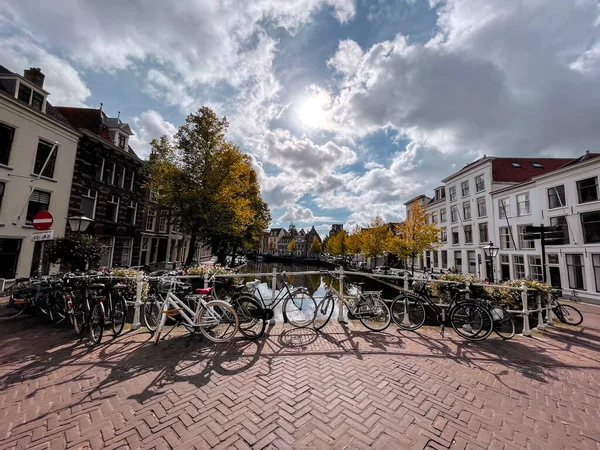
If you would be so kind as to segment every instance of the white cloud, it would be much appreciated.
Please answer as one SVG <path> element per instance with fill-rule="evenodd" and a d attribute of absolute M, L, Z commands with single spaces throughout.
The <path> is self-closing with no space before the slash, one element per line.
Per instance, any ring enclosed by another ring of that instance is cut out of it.
<path fill-rule="evenodd" d="M 163 135 L 172 138 L 177 131 L 177 127 L 171 123 L 165 120 L 159 112 L 152 110 L 147 110 L 132 119 L 131 126 L 135 134 L 130 140 L 130 146 L 140 157 L 147 158 L 150 153 L 151 148 L 150 143 L 153 139 L 157 139 Z"/>
<path fill-rule="evenodd" d="M 288 206 L 284 214 L 279 218 L 279 222 L 291 222 L 310 223 L 328 221 L 332 221 L 331 217 L 316 217 L 310 208 L 306 208 L 296 204 Z"/>

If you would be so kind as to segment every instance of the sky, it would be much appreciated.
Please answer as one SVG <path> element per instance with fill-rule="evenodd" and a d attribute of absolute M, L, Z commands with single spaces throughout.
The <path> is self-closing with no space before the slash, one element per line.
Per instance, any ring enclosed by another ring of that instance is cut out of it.
<path fill-rule="evenodd" d="M 600 2 L 588 0 L 295 0 L 179 0 L 173 3 L 160 0 L 65 0 L 57 3 L 34 0 L 4 0 L 0 5 L 0 64 L 18 73 L 33 65 L 42 68 L 53 105 L 103 107 L 110 117 L 118 114 L 136 133 L 129 145 L 145 158 L 151 139 L 173 134 L 189 113 L 206 104 L 230 121 L 228 137 L 252 157 L 265 201 L 270 205 L 274 226 L 314 227 L 323 234 L 334 223 L 367 225 L 378 213 L 387 221 L 402 221 L 405 201 L 419 194 L 432 194 L 439 181 L 480 156 L 579 156 L 587 150 L 597 151 L 600 137 Z"/>

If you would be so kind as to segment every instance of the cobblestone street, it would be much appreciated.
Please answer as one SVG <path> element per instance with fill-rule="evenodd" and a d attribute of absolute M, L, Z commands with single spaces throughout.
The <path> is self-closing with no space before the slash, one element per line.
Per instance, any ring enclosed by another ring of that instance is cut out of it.
<path fill-rule="evenodd" d="M 68 328 L 53 328 L 32 318 L 1 324 L 0 351 L 0 448 L 133 448 L 381 448 L 600 449 L 600 307 L 581 305 L 585 319 L 582 327 L 555 326 L 526 338 L 518 336 L 506 343 L 497 338 L 474 344 L 460 340 L 450 330 L 443 339 L 433 327 L 416 333 L 400 332 L 393 325 L 384 333 L 367 332 L 357 324 L 343 326 L 333 322 L 321 333 L 279 325 L 269 329 L 269 336 L 258 342 L 237 341 L 224 345 L 208 345 L 199 338 L 173 334 L 156 346 L 149 341 L 150 335 L 142 330 L 113 339 L 108 330 L 101 346 L 94 349 L 76 341 Z"/>

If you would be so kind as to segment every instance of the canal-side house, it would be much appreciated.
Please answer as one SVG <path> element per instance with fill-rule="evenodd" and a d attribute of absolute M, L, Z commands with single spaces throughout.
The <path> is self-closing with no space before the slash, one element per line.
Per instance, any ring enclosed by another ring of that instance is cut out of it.
<path fill-rule="evenodd" d="M 279 242 L 288 232 L 283 228 L 271 228 L 268 240 L 268 244 L 267 248 L 269 253 L 273 255 L 278 254 L 279 250 Z M 286 249 L 287 251 L 287 246 Z"/>
<path fill-rule="evenodd" d="M 105 251 L 100 262 L 100 267 L 126 267 L 137 264 L 140 252 L 142 213 L 145 199 L 143 186 L 144 180 L 141 171 L 143 162 L 129 145 L 129 140 L 133 133 L 128 124 L 121 121 L 119 113 L 116 117 L 110 117 L 103 111 L 102 104 L 100 108 L 56 107 L 57 109 L 82 135 L 78 144 L 69 205 L 69 216 L 82 214 L 94 220 L 86 232 L 93 235 L 103 244 Z"/>
<path fill-rule="evenodd" d="M 68 213 L 72 177 L 76 156 L 78 139 L 80 135 L 48 101 L 49 92 L 44 89 L 45 76 L 38 67 L 25 70 L 22 77 L 0 65 L 0 278 L 13 278 L 17 276 L 27 276 L 37 271 L 41 244 L 31 242 L 32 220 L 36 213 L 43 210 L 50 211 L 54 217 L 54 237 L 60 237 L 64 235 Z M 48 273 L 48 264 L 42 264 L 43 272 Z"/>

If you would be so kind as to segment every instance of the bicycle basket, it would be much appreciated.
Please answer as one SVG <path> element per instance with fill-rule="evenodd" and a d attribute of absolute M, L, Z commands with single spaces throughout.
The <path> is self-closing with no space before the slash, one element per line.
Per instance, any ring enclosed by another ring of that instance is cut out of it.
<path fill-rule="evenodd" d="M 423 281 L 414 281 L 413 284 L 413 289 L 415 293 L 420 293 L 425 291 L 426 289 L 426 283 Z"/>
<path fill-rule="evenodd" d="M 504 309 L 500 308 L 494 308 L 490 310 L 493 320 L 500 320 L 504 319 L 505 312 Z"/>

